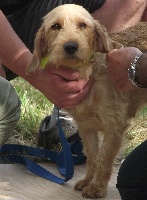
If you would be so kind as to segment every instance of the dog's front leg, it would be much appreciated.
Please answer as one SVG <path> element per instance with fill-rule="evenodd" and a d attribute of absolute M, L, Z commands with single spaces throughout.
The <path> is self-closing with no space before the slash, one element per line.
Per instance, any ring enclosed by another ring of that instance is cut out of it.
<path fill-rule="evenodd" d="M 86 170 L 86 175 L 82 180 L 78 181 L 75 185 L 75 189 L 77 190 L 81 190 L 81 191 L 90 183 L 93 178 L 96 165 L 96 157 L 98 153 L 98 143 L 99 143 L 98 139 L 98 135 L 93 133 L 95 132 L 93 131 L 97 131 L 87 127 L 84 125 L 82 129 L 82 131 L 79 126 L 79 129 L 80 135 L 82 139 L 84 148 L 84 152 L 87 157 L 86 167 L 87 171 Z"/>
<path fill-rule="evenodd" d="M 82 194 L 84 197 L 91 198 L 99 198 L 104 197 L 107 192 L 108 182 L 111 176 L 112 168 L 115 157 L 120 147 L 122 140 L 122 136 L 118 134 L 111 133 L 111 131 L 105 135 L 103 143 L 99 151 L 99 153 L 97 156 L 97 162 L 94 176 L 92 180 L 89 185 L 86 186 L 88 187 L 85 187 Z"/>

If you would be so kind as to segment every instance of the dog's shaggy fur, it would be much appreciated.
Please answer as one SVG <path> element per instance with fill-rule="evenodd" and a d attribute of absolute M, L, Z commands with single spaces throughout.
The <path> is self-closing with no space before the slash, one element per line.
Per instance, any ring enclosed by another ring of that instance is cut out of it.
<path fill-rule="evenodd" d="M 34 72 L 39 66 L 42 58 L 47 58 L 49 62 L 53 63 L 58 67 L 62 66 L 69 67 L 80 72 L 82 78 L 88 79 L 91 75 L 95 81 L 91 90 L 84 100 L 77 106 L 73 109 L 69 109 L 68 111 L 75 119 L 78 125 L 80 135 L 83 141 L 85 153 L 87 157 L 87 172 L 85 178 L 77 183 L 76 182 L 75 189 L 82 190 L 83 197 L 88 197 L 92 198 L 103 197 L 106 193 L 109 179 L 110 179 L 114 159 L 121 145 L 122 139 L 130 118 L 134 117 L 137 111 L 147 100 L 147 89 L 139 89 L 125 93 L 117 93 L 113 87 L 108 75 L 105 63 L 105 53 L 115 48 L 121 48 L 120 44 L 111 40 L 108 35 L 106 30 L 98 21 L 94 20 L 90 14 L 81 6 L 70 4 L 57 7 L 45 16 L 43 24 L 37 34 L 35 41 L 35 48 L 32 60 L 27 68 L 27 72 L 30 73 Z M 99 145 L 99 135 L 103 133 L 103 141 L 101 145 Z"/>

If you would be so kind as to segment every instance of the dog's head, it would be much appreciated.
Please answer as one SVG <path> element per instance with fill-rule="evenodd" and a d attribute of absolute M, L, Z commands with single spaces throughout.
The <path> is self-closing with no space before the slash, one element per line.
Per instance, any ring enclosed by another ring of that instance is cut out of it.
<path fill-rule="evenodd" d="M 81 6 L 76 5 L 72 4 L 66 4 L 57 7 L 45 16 L 43 23 L 36 36 L 35 41 L 35 46 L 33 56 L 31 61 L 27 67 L 27 73 L 29 74 L 37 70 L 37 68 L 41 66 L 44 67 L 48 62 L 54 64 L 58 66 L 76 67 L 81 65 L 91 59 L 93 53 L 97 51 L 102 52 L 107 52 L 115 48 L 119 48 L 121 46 L 116 42 L 112 41 L 109 37 L 106 30 L 98 21 L 94 20 L 92 16 Z"/>

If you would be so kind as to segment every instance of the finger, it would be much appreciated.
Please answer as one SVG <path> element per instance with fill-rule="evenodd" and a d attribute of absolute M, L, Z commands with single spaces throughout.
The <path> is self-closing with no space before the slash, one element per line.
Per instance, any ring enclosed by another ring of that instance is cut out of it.
<path fill-rule="evenodd" d="M 83 79 L 82 79 L 75 81 L 63 82 L 63 87 L 65 87 L 65 91 L 69 93 L 78 93 L 84 91 L 82 90 L 86 90 L 86 88 L 90 87 L 91 83 L 92 85 L 92 81 L 91 79 L 87 80 Z"/>
<path fill-rule="evenodd" d="M 60 107 L 65 108 L 72 108 L 81 103 L 82 101 L 87 95 L 91 88 L 93 83 L 93 79 L 90 79 L 86 85 L 80 92 L 74 93 L 67 93 L 64 97 L 59 100 L 61 101 L 57 103 L 60 104 Z"/>
<path fill-rule="evenodd" d="M 68 80 L 73 81 L 71 80 L 76 80 L 78 79 L 80 74 L 79 73 L 78 71 L 73 70 L 69 68 L 61 67 L 63 66 L 57 67 L 56 67 L 50 64 L 50 65 L 47 66 L 45 70 L 48 72 L 46 73 L 49 73 L 60 76 L 65 79 Z"/>

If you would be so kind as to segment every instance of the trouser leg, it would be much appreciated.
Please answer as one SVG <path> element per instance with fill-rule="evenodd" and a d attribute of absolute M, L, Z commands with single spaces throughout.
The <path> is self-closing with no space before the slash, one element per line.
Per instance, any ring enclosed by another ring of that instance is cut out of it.
<path fill-rule="evenodd" d="M 11 134 L 14 127 L 18 121 L 20 117 L 20 108 L 21 104 L 18 96 L 15 90 L 11 84 L 11 83 L 4 79 L 5 78 L 0 77 L 0 147 L 3 143 L 4 144 Z"/>
<path fill-rule="evenodd" d="M 125 160 L 121 166 L 118 174 L 117 183 L 117 187 L 120 193 L 122 200 L 146 200 L 147 198 L 147 140 L 146 140 L 133 151 L 130 154 Z"/>

